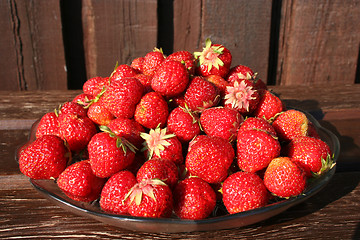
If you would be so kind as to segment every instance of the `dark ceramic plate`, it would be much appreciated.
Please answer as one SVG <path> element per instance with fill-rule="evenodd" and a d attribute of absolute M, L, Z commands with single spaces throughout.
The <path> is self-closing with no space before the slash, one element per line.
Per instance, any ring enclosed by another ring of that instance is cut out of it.
<path fill-rule="evenodd" d="M 320 177 L 311 182 L 303 194 L 286 200 L 282 200 L 274 202 L 264 207 L 248 211 L 235 214 L 226 214 L 226 212 L 220 204 L 212 216 L 206 219 L 200 220 L 182 220 L 175 217 L 159 219 L 152 218 L 134 217 L 130 216 L 109 214 L 102 211 L 99 206 L 98 202 L 88 203 L 73 201 L 63 194 L 54 181 L 50 180 L 39 180 L 29 179 L 34 188 L 55 204 L 66 210 L 85 217 L 89 217 L 104 223 L 125 229 L 148 232 L 180 232 L 207 231 L 233 228 L 246 226 L 252 224 L 262 221 L 278 214 L 304 201 L 317 193 L 328 183 L 335 173 L 335 165 L 332 169 L 325 173 Z M 334 161 L 336 161 L 340 152 L 340 145 L 336 136 L 331 132 L 320 125 L 312 115 L 307 114 L 311 122 L 315 125 L 322 140 L 328 143 L 334 154 Z M 31 135 L 28 143 L 24 145 L 21 149 L 35 139 L 35 131 L 39 122 L 35 122 L 31 130 Z"/>

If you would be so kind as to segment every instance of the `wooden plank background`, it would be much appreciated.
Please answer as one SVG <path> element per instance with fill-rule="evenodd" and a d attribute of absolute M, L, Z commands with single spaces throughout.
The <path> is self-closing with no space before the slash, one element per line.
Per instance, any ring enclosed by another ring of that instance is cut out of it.
<path fill-rule="evenodd" d="M 162 47 L 166 55 L 178 50 L 199 51 L 204 45 L 204 40 L 209 37 L 215 42 L 222 44 L 231 50 L 233 55 L 233 65 L 244 64 L 254 69 L 264 81 L 271 85 L 287 85 L 354 84 L 360 82 L 359 58 L 360 30 L 360 0 L 332 0 L 306 1 L 284 0 L 280 1 L 256 0 L 252 1 L 240 0 L 87 0 L 68 1 L 53 0 L 0 0 L 0 84 L 2 90 L 44 90 L 79 89 L 89 77 L 109 75 L 117 62 L 128 64 L 135 58 L 143 56 L 155 47 Z"/>

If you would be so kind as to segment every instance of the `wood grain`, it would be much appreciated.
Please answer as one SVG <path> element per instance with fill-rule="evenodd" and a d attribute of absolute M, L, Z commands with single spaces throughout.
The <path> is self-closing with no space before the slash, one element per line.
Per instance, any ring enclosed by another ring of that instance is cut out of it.
<path fill-rule="evenodd" d="M 0 77 L 0 81 L 3 90 L 46 90 L 57 89 L 62 90 L 67 89 L 67 85 L 66 66 L 62 39 L 61 18 L 59 0 L 54 0 L 44 1 L 38 0 L 30 1 L 13 0 L 9 1 L 1 1 L 1 30 L 2 38 L 5 37 L 1 42 L 0 46 L 2 54 Z"/>
<path fill-rule="evenodd" d="M 228 48 L 232 53 L 233 57 L 233 66 L 240 64 L 248 66 L 258 73 L 258 77 L 267 82 L 268 63 L 270 40 L 271 10 L 271 1 L 262 0 L 250 1 L 240 0 L 242 1 L 234 0 L 218 1 L 204 0 L 202 8 L 201 37 L 203 43 L 200 47 L 204 47 L 205 38 L 210 38 L 215 43 L 221 44 Z"/>
<path fill-rule="evenodd" d="M 116 63 L 123 64 L 130 64 L 133 59 L 144 55 L 155 47 L 157 42 L 157 0 L 138 0 L 134 1 L 118 0 L 101 1 L 93 0 L 84 0 L 82 17 L 83 25 L 85 58 L 87 74 L 87 78 L 98 76 L 108 77 L 113 70 Z"/>
<path fill-rule="evenodd" d="M 186 50 L 192 52 L 198 51 L 202 49 L 203 45 L 202 39 L 200 39 L 201 35 L 201 21 L 202 1 L 200 0 L 192 1 L 194 0 L 174 0 L 174 51 Z"/>
<path fill-rule="evenodd" d="M 360 24 L 360 1 L 343 1 L 339 0 L 329 1 L 324 0 L 318 1 L 302 1 L 286 0 L 282 2 L 282 11 L 280 25 L 279 48 L 277 74 L 277 84 L 286 85 L 343 84 L 355 83 L 355 78 L 359 51 L 360 31 L 354 31 Z"/>

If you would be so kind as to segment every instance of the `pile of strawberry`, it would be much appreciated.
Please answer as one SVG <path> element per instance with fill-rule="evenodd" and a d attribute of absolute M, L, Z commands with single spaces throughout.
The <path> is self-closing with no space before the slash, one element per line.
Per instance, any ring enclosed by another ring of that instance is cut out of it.
<path fill-rule="evenodd" d="M 281 99 L 270 91 L 249 67 L 241 65 L 231 67 L 232 55 L 227 48 L 219 44 L 214 44 L 208 39 L 202 52 L 177 51 L 166 57 L 159 48 L 133 60 L 131 65 L 122 64 L 116 67 L 109 77 L 95 77 L 87 80 L 83 86 L 83 93 L 59 107 L 56 111 L 47 113 L 41 118 L 36 133 L 36 140 L 21 151 L 19 165 L 21 172 L 32 179 L 53 179 L 61 190 L 71 199 L 86 202 L 98 201 L 102 210 L 109 213 L 148 217 L 169 217 L 174 214 L 180 219 L 203 219 L 210 216 L 219 202 L 231 214 L 265 206 L 275 198 L 288 198 L 301 194 L 307 186 L 307 180 L 320 175 L 333 166 L 330 147 L 319 137 L 316 129 L 302 111 L 286 109 Z"/>

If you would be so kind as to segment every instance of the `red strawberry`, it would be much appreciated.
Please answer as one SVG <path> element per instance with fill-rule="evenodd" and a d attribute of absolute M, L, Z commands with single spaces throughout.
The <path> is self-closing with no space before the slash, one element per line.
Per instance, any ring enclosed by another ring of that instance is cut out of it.
<path fill-rule="evenodd" d="M 234 84 L 227 86 L 226 90 L 226 94 L 224 98 L 225 101 L 224 104 L 225 107 L 233 108 L 237 110 L 242 114 L 248 115 L 248 114 L 253 112 L 256 108 L 259 101 L 259 95 L 258 91 L 254 88 L 253 83 L 249 80 L 242 80 L 240 81 L 235 81 Z"/>
<path fill-rule="evenodd" d="M 268 88 L 266 83 L 262 80 L 258 78 L 254 78 L 256 79 L 253 79 L 254 84 L 254 88 L 258 90 L 267 90 Z"/>
<path fill-rule="evenodd" d="M 71 102 L 65 102 L 64 104 L 60 106 L 59 113 L 59 115 L 71 113 L 71 114 L 75 114 L 78 116 L 82 117 L 87 116 L 87 110 L 81 105 L 77 103 Z"/>
<path fill-rule="evenodd" d="M 155 47 L 153 51 L 146 54 L 143 61 L 142 68 L 142 73 L 151 77 L 153 77 L 154 74 L 157 69 L 161 64 L 164 61 L 165 57 L 161 49 L 156 48 Z"/>
<path fill-rule="evenodd" d="M 308 129 L 307 134 L 309 137 L 318 138 L 316 139 L 321 139 L 320 135 L 319 134 L 317 129 L 312 122 L 309 122 L 308 125 Z"/>
<path fill-rule="evenodd" d="M 131 143 L 137 148 L 140 149 L 143 142 L 143 140 L 140 135 L 140 133 L 144 132 L 144 128 L 137 122 L 133 119 L 121 118 L 117 118 L 113 120 L 106 126 L 110 129 L 110 130 L 118 136 L 120 137 L 124 137 L 126 139 Z"/>
<path fill-rule="evenodd" d="M 167 121 L 167 126 L 168 130 L 170 133 L 174 133 L 181 142 L 188 142 L 195 137 L 195 136 L 200 134 L 199 118 L 196 113 L 191 112 L 188 108 L 178 107 L 171 111 Z"/>
<path fill-rule="evenodd" d="M 187 51 L 178 51 L 171 54 L 167 57 L 166 57 L 165 61 L 170 60 L 172 60 L 180 62 L 185 65 L 186 68 L 189 74 L 193 75 L 195 74 L 196 64 L 195 59 L 193 54 Z"/>
<path fill-rule="evenodd" d="M 87 117 L 81 117 L 75 114 L 71 113 L 67 113 L 65 114 L 61 114 L 58 119 L 59 123 L 59 134 L 61 138 L 65 140 L 70 150 L 75 152 L 79 152 L 85 148 L 92 137 L 97 131 L 95 124 Z"/>
<path fill-rule="evenodd" d="M 206 80 L 212 83 L 219 89 L 220 96 L 222 99 L 225 95 L 226 91 L 226 87 L 228 86 L 228 82 L 223 78 L 217 75 L 210 75 L 205 77 Z"/>
<path fill-rule="evenodd" d="M 137 58 L 136 58 L 132 61 L 130 66 L 139 72 L 142 72 L 143 63 L 145 58 L 143 57 L 139 57 Z"/>
<path fill-rule="evenodd" d="M 25 175 L 31 178 L 36 179 L 54 179 L 58 177 L 62 171 L 66 168 L 70 153 L 67 148 L 66 148 L 62 139 L 56 136 L 52 135 L 44 135 L 33 142 L 29 145 L 21 152 L 19 160 L 19 167 L 21 172 Z"/>
<path fill-rule="evenodd" d="M 95 97 L 92 95 L 84 93 L 83 93 L 81 94 L 80 94 L 73 98 L 72 102 L 76 103 L 84 107 L 85 108 L 87 108 L 90 102 L 91 103 L 92 101 Z"/>
<path fill-rule="evenodd" d="M 286 157 L 280 157 L 272 160 L 266 170 L 264 176 L 264 183 L 268 190 L 273 194 L 279 197 L 287 198 L 301 194 L 304 190 L 306 186 L 306 178 L 305 174 L 303 170 L 297 163 L 293 162 L 290 158 Z"/>
<path fill-rule="evenodd" d="M 155 92 L 149 92 L 143 96 L 138 104 L 137 104 L 134 116 L 135 120 L 143 126 L 150 129 L 155 128 L 158 126 L 165 127 L 169 113 L 167 102 L 165 100 L 159 93 Z"/>
<path fill-rule="evenodd" d="M 83 85 L 83 92 L 86 94 L 92 95 L 93 97 L 97 96 L 100 92 L 110 84 L 109 79 L 108 77 L 101 77 L 97 76 L 99 77 L 94 77 L 87 80 Z"/>
<path fill-rule="evenodd" d="M 202 112 L 204 109 L 216 106 L 219 102 L 220 98 L 220 93 L 217 87 L 212 83 L 206 80 L 202 77 L 197 76 L 192 79 L 185 93 L 185 102 L 189 108 L 193 111 L 198 112 Z"/>
<path fill-rule="evenodd" d="M 255 79 L 256 75 L 256 73 L 254 73 L 252 69 L 247 66 L 243 65 L 237 65 L 233 67 L 232 67 L 229 72 L 226 79 L 229 83 L 233 85 L 236 82 L 234 81 L 238 81 L 240 82 L 245 79 L 247 80 L 251 80 Z"/>
<path fill-rule="evenodd" d="M 153 76 L 151 80 L 151 86 L 153 90 L 159 93 L 165 97 L 170 97 L 168 98 L 174 97 L 182 93 L 186 88 L 188 84 L 189 80 L 188 72 L 183 64 L 177 61 L 167 60 L 162 63 L 158 68 Z"/>
<path fill-rule="evenodd" d="M 127 170 L 123 170 L 111 176 L 104 186 L 101 193 L 100 202 L 100 206 L 103 211 L 116 214 L 128 214 L 128 207 L 124 200 L 126 196 L 132 187 L 137 183 L 134 174 Z"/>
<path fill-rule="evenodd" d="M 112 74 L 110 78 L 110 82 L 117 81 L 121 80 L 121 79 L 129 77 L 133 77 L 138 74 L 138 71 L 131 67 L 131 66 L 124 64 L 117 66 L 113 73 Z"/>
<path fill-rule="evenodd" d="M 112 82 L 105 92 L 101 97 L 100 100 L 109 111 L 116 117 L 129 118 L 133 117 L 137 103 L 139 102 L 143 94 L 144 86 L 135 78 L 124 78 L 120 81 L 116 81 Z"/>
<path fill-rule="evenodd" d="M 253 113 L 254 116 L 261 118 L 265 118 L 266 120 L 270 120 L 274 118 L 274 117 L 285 109 L 285 107 L 281 99 L 269 91 L 267 90 L 259 90 L 260 98 L 260 100 L 254 112 Z"/>
<path fill-rule="evenodd" d="M 275 130 L 269 122 L 263 118 L 253 117 L 248 117 L 242 123 L 239 129 L 239 133 L 245 131 L 255 129 L 262 130 L 274 136 L 276 136 L 276 132 Z"/>
<path fill-rule="evenodd" d="M 218 44 L 212 44 L 210 39 L 206 39 L 205 45 L 206 45 L 202 52 L 195 52 L 194 55 L 197 60 L 198 58 L 198 63 L 197 70 L 198 74 L 203 76 L 214 75 L 218 75 L 224 78 L 228 74 L 231 64 L 232 60 L 232 56 L 229 50 L 222 45 Z"/>
<path fill-rule="evenodd" d="M 176 108 L 177 107 L 181 107 L 185 108 L 186 106 L 185 102 L 185 98 L 184 94 L 185 94 L 184 92 L 182 93 L 181 94 L 170 99 L 170 101 L 168 101 L 169 108 L 172 109 Z"/>
<path fill-rule="evenodd" d="M 39 138 L 44 135 L 54 135 L 59 136 L 59 126 L 58 117 L 56 113 L 54 112 L 49 112 L 42 116 L 42 117 L 36 130 L 36 138 Z"/>
<path fill-rule="evenodd" d="M 106 178 L 122 170 L 131 165 L 135 157 L 135 151 L 130 143 L 123 138 L 118 137 L 113 133 L 101 132 L 94 135 L 90 141 L 88 145 L 89 158 L 92 169 L 95 175 L 99 177 Z"/>
<path fill-rule="evenodd" d="M 160 179 L 172 189 L 176 184 L 177 183 L 179 178 L 179 174 L 178 169 L 174 162 L 158 158 L 154 158 L 147 161 L 142 165 L 138 171 L 136 176 L 137 182 L 140 182 L 145 179 Z"/>
<path fill-rule="evenodd" d="M 145 179 L 135 185 L 129 192 L 126 197 L 126 203 L 128 206 L 128 210 L 129 214 L 133 216 L 146 217 L 161 218 L 170 217 L 173 209 L 173 198 L 171 189 L 165 183 L 160 180 L 156 179 Z"/>
<path fill-rule="evenodd" d="M 272 125 L 276 131 L 278 136 L 280 140 L 286 141 L 290 141 L 296 137 L 307 136 L 308 131 L 308 127 L 309 121 L 306 115 L 302 112 L 297 110 L 292 109 L 284 112 L 283 112 L 276 117 Z"/>
<path fill-rule="evenodd" d="M 304 170 L 307 176 L 311 177 L 313 173 L 319 175 L 333 167 L 333 163 L 331 157 L 331 151 L 329 147 L 325 142 L 320 139 L 317 139 L 310 137 L 305 136 L 303 137 L 294 138 L 284 149 L 284 153 L 294 161 L 298 163 Z"/>
<path fill-rule="evenodd" d="M 232 214 L 236 213 L 250 210 L 265 206 L 268 202 L 269 198 L 269 194 L 266 188 L 262 179 L 258 175 L 254 173 L 244 172 L 236 172 L 228 177 L 224 182 L 222 187 L 223 199 L 224 204 L 229 213 Z"/>
<path fill-rule="evenodd" d="M 230 142 L 236 140 L 238 130 L 243 120 L 243 118 L 239 112 L 234 109 L 227 108 L 221 107 L 214 107 L 212 108 L 208 108 L 203 111 L 200 117 L 200 122 L 203 129 L 206 134 L 212 136 L 217 136 L 229 141 Z"/>
<path fill-rule="evenodd" d="M 144 93 L 147 93 L 152 91 L 151 84 L 151 77 L 147 75 L 143 74 L 140 73 L 140 74 L 135 75 L 134 78 L 138 79 L 144 87 Z"/>
<path fill-rule="evenodd" d="M 60 189 L 70 198 L 77 201 L 90 202 L 95 200 L 99 198 L 102 188 L 105 183 L 105 179 L 101 178 L 95 176 L 91 168 L 91 166 L 88 160 L 82 160 L 84 161 L 77 162 L 67 167 L 59 176 L 57 180 L 57 184 Z"/>
<path fill-rule="evenodd" d="M 229 142 L 223 138 L 217 137 L 207 136 L 205 135 L 195 141 L 197 142 L 192 143 L 185 160 L 186 167 L 192 176 L 197 176 L 201 178 L 209 183 L 219 183 L 225 180 L 228 174 L 228 171 L 232 163 L 235 156 L 234 150 Z"/>
<path fill-rule="evenodd" d="M 240 169 L 247 172 L 256 172 L 265 168 L 266 168 L 272 159 L 279 156 L 281 148 L 279 141 L 271 135 L 266 132 L 261 130 L 254 129 L 252 130 L 244 131 L 239 133 L 237 137 L 237 162 Z"/>
<path fill-rule="evenodd" d="M 182 147 L 181 143 L 178 139 L 174 134 L 169 134 L 166 128 L 163 129 L 158 128 L 152 129 L 147 133 L 141 133 L 141 138 L 145 139 L 143 151 L 146 151 L 148 159 L 154 158 L 159 158 L 172 161 L 176 164 L 181 164 L 183 161 Z"/>
<path fill-rule="evenodd" d="M 93 102 L 89 107 L 87 112 L 87 116 L 95 123 L 99 125 L 107 125 L 115 118 L 107 108 L 100 102 Z"/>
<path fill-rule="evenodd" d="M 188 178 L 178 183 L 175 188 L 173 192 L 174 198 L 174 211 L 177 216 L 182 219 L 189 219 L 194 220 L 205 219 L 211 214 L 215 207 L 216 203 L 216 195 L 214 191 L 210 185 L 206 182 L 200 178 L 192 177 L 193 178 Z"/>

